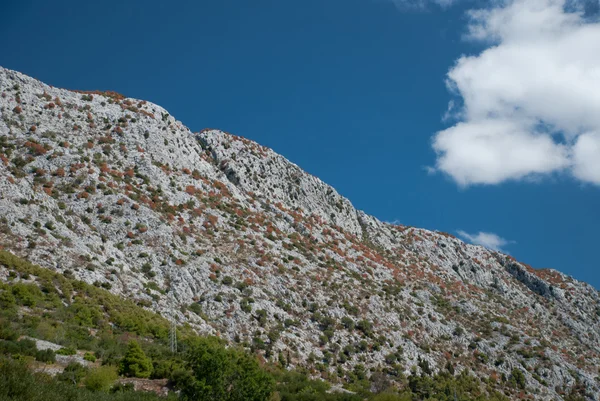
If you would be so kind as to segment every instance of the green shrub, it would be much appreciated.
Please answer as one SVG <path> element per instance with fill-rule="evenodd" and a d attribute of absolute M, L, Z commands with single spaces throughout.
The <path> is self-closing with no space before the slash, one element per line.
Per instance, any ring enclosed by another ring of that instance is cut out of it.
<path fill-rule="evenodd" d="M 45 349 L 47 350 L 38 350 L 35 354 L 35 359 L 38 361 L 48 363 L 54 363 L 56 360 L 54 351 L 50 349 Z"/>
<path fill-rule="evenodd" d="M 102 366 L 91 370 L 86 376 L 84 380 L 84 384 L 87 389 L 93 391 L 107 391 L 115 380 L 118 378 L 117 372 L 115 367 L 111 366 Z"/>
<path fill-rule="evenodd" d="M 128 345 L 127 351 L 122 361 L 121 361 L 119 373 L 123 375 L 131 377 L 148 378 L 152 373 L 153 367 L 152 362 L 145 354 L 137 341 L 130 341 Z"/>
<path fill-rule="evenodd" d="M 514 387 L 517 387 L 521 389 L 525 389 L 526 383 L 525 375 L 524 374 L 520 369 L 516 368 L 514 368 L 511 372 L 510 378 L 509 381 Z"/>
<path fill-rule="evenodd" d="M 19 341 L 12 341 L 10 340 L 0 341 L 0 353 L 9 355 L 18 356 L 35 356 L 38 351 L 37 350 L 35 342 L 28 339 L 24 339 Z"/>
<path fill-rule="evenodd" d="M 199 316 L 201 316 L 202 312 L 202 308 L 199 303 L 195 302 L 191 304 L 188 307 L 190 310 Z"/>
<path fill-rule="evenodd" d="M 70 355 L 74 355 L 76 354 L 76 350 L 74 348 L 68 347 L 63 347 L 56 351 L 56 354 L 61 355 L 69 356 Z"/>
<path fill-rule="evenodd" d="M 368 337 L 372 335 L 372 323 L 367 320 L 362 319 L 358 322 L 356 326 L 359 330 L 363 332 L 364 335 Z"/>
<path fill-rule="evenodd" d="M 0 339 L 5 340 L 13 341 L 17 339 L 19 337 L 19 333 L 12 327 L 8 324 L 1 324 L 0 327 Z"/>
<path fill-rule="evenodd" d="M 12 287 L 12 293 L 18 304 L 30 307 L 36 306 L 34 305 L 42 299 L 42 294 L 38 286 L 34 284 L 15 283 Z"/>
<path fill-rule="evenodd" d="M 343 326 L 348 330 L 351 331 L 353 330 L 355 325 L 354 321 L 350 318 L 346 316 L 344 316 L 341 321 Z"/>
<path fill-rule="evenodd" d="M 16 299 L 14 295 L 10 292 L 6 290 L 0 292 L 0 307 L 4 309 L 9 308 L 16 306 Z"/>
<path fill-rule="evenodd" d="M 373 401 L 409 401 L 413 400 L 412 396 L 409 394 L 402 394 L 402 395 L 389 392 L 384 392 L 375 396 L 372 400 Z"/>
<path fill-rule="evenodd" d="M 167 397 L 160 397 L 153 393 L 132 391 L 131 386 L 116 386 L 114 394 L 109 394 L 101 392 L 93 392 L 83 387 L 76 386 L 68 381 L 62 381 L 57 378 L 51 378 L 43 374 L 35 374 L 28 370 L 26 364 L 18 361 L 0 358 L 0 400 L 37 401 L 142 401 L 174 401 L 177 397 L 172 394 Z"/>
<path fill-rule="evenodd" d="M 74 385 L 78 384 L 85 376 L 89 370 L 82 365 L 76 362 L 71 362 L 65 368 L 62 373 L 56 376 L 58 380 L 70 383 Z"/>
<path fill-rule="evenodd" d="M 241 351 L 225 348 L 219 340 L 214 338 L 198 338 L 191 342 L 189 351 L 186 356 L 187 366 L 190 371 L 180 373 L 178 380 L 178 385 L 183 395 L 188 398 L 201 401 L 206 400 L 241 401 L 262 401 L 267 400 L 273 391 L 274 381 L 271 376 L 260 368 L 255 358 Z"/>
<path fill-rule="evenodd" d="M 126 393 L 133 392 L 134 390 L 134 384 L 132 383 L 124 383 L 126 384 L 121 383 L 117 383 L 111 387 L 110 392 L 111 394 L 120 393 Z"/>
<path fill-rule="evenodd" d="M 23 339 L 16 342 L 19 347 L 20 353 L 24 355 L 33 356 L 37 353 L 37 349 L 35 341 L 28 339 Z"/>

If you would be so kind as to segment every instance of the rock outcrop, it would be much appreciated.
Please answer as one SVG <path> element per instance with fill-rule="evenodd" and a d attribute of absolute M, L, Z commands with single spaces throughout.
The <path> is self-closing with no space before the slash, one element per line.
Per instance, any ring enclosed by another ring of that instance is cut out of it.
<path fill-rule="evenodd" d="M 159 106 L 110 92 L 75 92 L 54 88 L 17 72 L 0 68 L 0 245 L 43 266 L 95 284 L 193 326 L 200 332 L 215 334 L 240 343 L 288 366 L 308 365 L 327 378 L 361 365 L 389 372 L 399 367 L 406 375 L 424 359 L 436 372 L 452 364 L 457 372 L 466 368 L 496 384 L 518 369 L 524 373 L 528 388 L 536 399 L 557 399 L 574 388 L 590 399 L 599 400 L 600 304 L 596 289 L 553 270 L 535 270 L 501 253 L 467 244 L 449 234 L 384 223 L 360 211 L 334 189 L 271 150 L 249 140 L 212 129 L 193 133 Z"/>

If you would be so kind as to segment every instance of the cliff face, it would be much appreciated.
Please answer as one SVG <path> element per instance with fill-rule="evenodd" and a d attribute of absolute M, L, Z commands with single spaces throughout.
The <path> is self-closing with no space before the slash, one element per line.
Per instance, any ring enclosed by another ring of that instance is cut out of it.
<path fill-rule="evenodd" d="M 215 130 L 193 133 L 159 106 L 113 93 L 80 93 L 54 88 L 14 71 L 0 68 L 0 245 L 43 266 L 104 287 L 167 315 L 172 311 L 180 322 L 189 322 L 200 332 L 216 334 L 252 347 L 272 359 L 283 358 L 286 364 L 315 366 L 327 377 L 359 365 L 391 371 L 399 366 L 406 374 L 423 359 L 435 370 L 445 369 L 449 361 L 458 370 L 467 369 L 498 381 L 516 368 L 524 372 L 528 387 L 537 399 L 560 399 L 559 392 L 576 386 L 591 399 L 599 399 L 598 372 L 600 345 L 600 304 L 597 290 L 555 271 L 532 269 L 503 254 L 467 244 L 445 233 L 383 223 L 357 209 L 334 189 L 271 150 L 246 139 Z"/>

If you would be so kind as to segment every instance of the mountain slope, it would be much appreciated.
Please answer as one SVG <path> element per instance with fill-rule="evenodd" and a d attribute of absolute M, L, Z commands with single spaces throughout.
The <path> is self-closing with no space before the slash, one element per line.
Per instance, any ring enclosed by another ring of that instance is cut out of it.
<path fill-rule="evenodd" d="M 560 399 L 561 393 L 576 390 L 590 399 L 599 399 L 598 370 L 600 344 L 599 295 L 592 287 L 552 270 L 535 270 L 503 254 L 463 243 L 449 234 L 383 223 L 359 210 L 329 186 L 271 150 L 246 139 L 215 130 L 193 133 L 159 106 L 113 93 L 82 93 L 53 88 L 20 73 L 0 68 L 0 237 L 2 246 L 40 265 L 109 289 L 114 293 L 136 300 L 139 304 L 193 325 L 199 332 L 216 334 L 251 347 L 268 358 L 283 360 L 287 366 L 307 365 L 329 381 L 361 369 L 384 372 L 390 380 L 411 370 L 471 370 L 498 386 L 510 381 L 516 368 L 524 374 L 527 389 L 536 399 Z"/>

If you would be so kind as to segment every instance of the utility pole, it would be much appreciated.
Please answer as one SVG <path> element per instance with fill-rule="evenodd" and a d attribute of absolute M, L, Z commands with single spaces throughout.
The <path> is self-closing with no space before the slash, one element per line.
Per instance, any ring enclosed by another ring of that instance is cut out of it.
<path fill-rule="evenodd" d="M 171 352 L 173 354 L 177 353 L 177 335 L 176 316 L 175 307 L 176 305 L 174 291 L 173 280 L 172 267 L 169 275 L 170 281 L 169 280 L 170 290 L 169 297 L 170 319 L 170 326 L 169 337 Z"/>
<path fill-rule="evenodd" d="M 177 342 L 176 325 L 174 317 L 173 319 L 172 317 L 171 322 L 169 336 L 170 342 L 170 346 L 172 354 L 178 353 L 177 352 Z"/>

